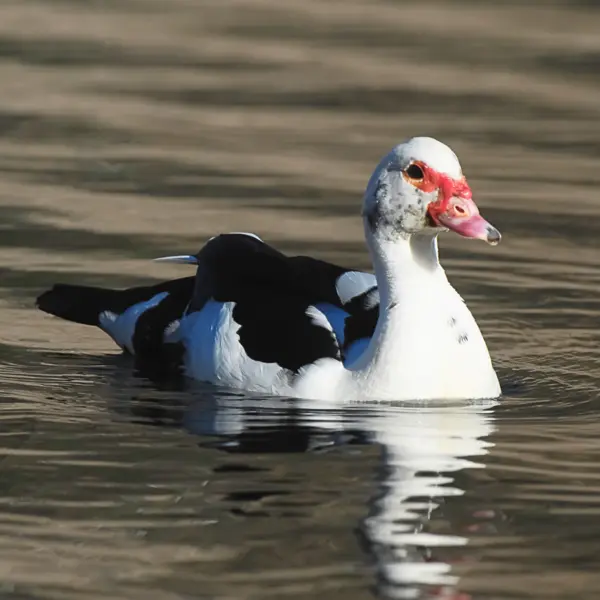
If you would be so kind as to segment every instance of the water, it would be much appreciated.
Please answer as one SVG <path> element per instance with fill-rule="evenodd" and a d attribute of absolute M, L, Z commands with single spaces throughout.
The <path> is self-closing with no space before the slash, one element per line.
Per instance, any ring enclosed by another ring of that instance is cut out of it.
<path fill-rule="evenodd" d="M 600 595 L 600 430 L 597 419 L 600 258 L 598 251 L 600 116 L 598 2 L 543 2 L 527 5 L 459 1 L 401 4 L 387 1 L 257 0 L 128 0 L 80 3 L 66 0 L 5 0 L 0 7 L 0 327 L 0 597 L 15 599 L 345 598 L 596 600 Z M 125 286 L 186 274 L 186 268 L 150 263 L 154 256 L 195 251 L 215 231 L 250 230 L 289 252 L 305 252 L 361 268 L 368 266 L 358 215 L 361 191 L 375 163 L 396 141 L 423 132 L 441 138 L 458 151 L 483 214 L 503 231 L 504 241 L 497 249 L 447 236 L 441 241 L 445 267 L 481 324 L 507 394 L 498 404 L 323 406 L 243 397 L 223 391 L 158 389 L 132 374 L 130 364 L 99 331 L 54 320 L 32 310 L 34 296 L 55 281 Z"/>

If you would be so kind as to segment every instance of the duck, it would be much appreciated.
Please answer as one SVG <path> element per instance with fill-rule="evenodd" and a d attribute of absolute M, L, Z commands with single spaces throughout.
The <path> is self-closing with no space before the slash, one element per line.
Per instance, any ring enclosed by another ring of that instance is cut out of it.
<path fill-rule="evenodd" d="M 480 214 L 458 158 L 450 147 L 432 137 L 413 137 L 396 146 L 379 161 L 365 188 L 362 206 L 364 233 L 374 273 L 358 271 L 307 256 L 287 256 L 250 232 L 223 233 L 210 239 L 197 254 L 166 256 L 156 260 L 194 265 L 195 276 L 121 290 L 59 283 L 36 298 L 38 309 L 66 320 L 99 327 L 125 352 L 134 355 L 138 367 L 151 373 L 177 373 L 192 379 L 250 393 L 334 402 L 366 400 L 454 400 L 498 398 L 502 392 L 485 340 L 467 304 L 450 283 L 439 259 L 438 238 L 443 231 L 497 245 L 502 234 Z"/>

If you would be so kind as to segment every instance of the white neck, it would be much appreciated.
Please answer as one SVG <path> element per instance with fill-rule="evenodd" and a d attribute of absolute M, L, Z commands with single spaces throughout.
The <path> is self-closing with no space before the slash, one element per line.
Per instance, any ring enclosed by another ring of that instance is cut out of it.
<path fill-rule="evenodd" d="M 349 367 L 360 394 L 366 397 L 403 399 L 496 397 L 500 392 L 497 378 L 492 367 L 487 348 L 475 321 L 462 299 L 449 283 L 438 257 L 437 236 L 425 234 L 412 235 L 392 241 L 381 239 L 371 233 L 369 225 L 365 224 L 366 235 L 374 265 L 380 297 L 380 314 L 375 332 L 364 354 Z"/>
<path fill-rule="evenodd" d="M 381 304 L 384 310 L 402 301 L 409 291 L 409 282 L 429 282 L 440 277 L 447 283 L 445 273 L 439 262 L 437 240 L 437 236 L 431 235 L 414 235 L 392 241 L 379 239 L 375 237 L 367 230 L 366 236 L 376 275 Z"/>

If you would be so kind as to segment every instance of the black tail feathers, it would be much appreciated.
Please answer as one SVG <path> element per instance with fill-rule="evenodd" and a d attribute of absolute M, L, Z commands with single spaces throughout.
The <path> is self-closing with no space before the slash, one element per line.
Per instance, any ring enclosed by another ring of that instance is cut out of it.
<path fill-rule="evenodd" d="M 163 282 L 155 285 L 135 287 L 122 290 L 118 290 L 89 286 L 65 284 L 56 284 L 37 298 L 36 305 L 40 310 L 66 320 L 88 325 L 99 325 L 99 315 L 105 311 L 110 311 L 119 315 L 135 304 L 149 300 L 157 294 L 166 291 L 171 299 L 160 309 L 165 312 L 166 325 L 173 320 L 180 317 L 192 297 L 195 279 L 193 276 L 179 279 Z M 159 318 L 152 321 L 159 322 Z"/>
<path fill-rule="evenodd" d="M 57 284 L 39 296 L 36 301 L 37 307 L 42 311 L 69 321 L 89 325 L 98 325 L 98 320 L 100 313 L 106 310 L 114 310 L 119 308 L 120 292 L 116 290 L 87 286 L 64 284 Z"/>

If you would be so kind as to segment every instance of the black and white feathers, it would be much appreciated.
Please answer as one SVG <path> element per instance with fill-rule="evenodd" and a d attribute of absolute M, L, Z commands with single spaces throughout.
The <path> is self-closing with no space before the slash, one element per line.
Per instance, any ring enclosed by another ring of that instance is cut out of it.
<path fill-rule="evenodd" d="M 174 373 L 180 370 L 198 379 L 247 388 L 252 381 L 263 380 L 265 390 L 281 385 L 282 378 L 294 376 L 305 366 L 324 358 L 340 361 L 359 353 L 374 330 L 378 314 L 379 297 L 373 275 L 349 270 L 320 260 L 304 256 L 288 257 L 250 234 L 225 234 L 213 238 L 195 256 L 167 257 L 176 262 L 187 262 L 197 265 L 196 276 L 121 291 L 81 286 L 58 284 L 38 298 L 37 305 L 43 311 L 71 321 L 101 327 L 124 350 L 134 355 L 140 368 L 149 372 Z"/>

